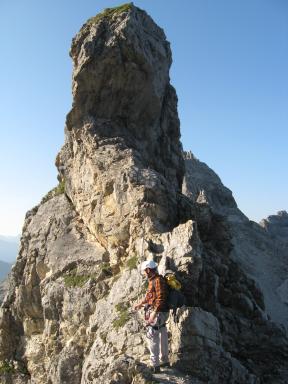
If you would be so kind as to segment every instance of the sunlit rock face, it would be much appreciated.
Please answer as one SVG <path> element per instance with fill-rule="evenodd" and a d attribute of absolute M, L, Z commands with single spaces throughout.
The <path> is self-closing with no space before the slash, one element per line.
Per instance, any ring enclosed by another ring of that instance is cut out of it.
<path fill-rule="evenodd" d="M 181 148 L 176 94 L 169 81 L 171 50 L 163 32 L 144 11 L 130 4 L 107 10 L 88 21 L 72 41 L 71 55 L 74 64 L 72 89 L 74 100 L 65 126 L 65 143 L 56 159 L 60 185 L 48 193 L 39 205 L 27 213 L 23 229 L 19 254 L 11 275 L 8 289 L 0 311 L 0 382 L 6 384 L 92 384 L 147 384 L 156 380 L 146 366 L 149 361 L 143 316 L 131 310 L 131 305 L 144 295 L 145 289 L 139 269 L 141 262 L 150 257 L 159 262 L 159 272 L 173 270 L 182 284 L 188 305 L 177 311 L 177 323 L 171 314 L 167 325 L 170 333 L 170 358 L 172 369 L 156 378 L 162 382 L 196 384 L 234 384 L 287 383 L 288 342 L 283 328 L 269 319 L 272 308 L 267 297 L 270 283 L 266 286 L 247 251 L 253 248 L 254 262 L 261 256 L 260 240 L 271 241 L 268 232 L 253 225 L 237 207 L 230 190 L 225 187 L 215 173 L 191 154 L 182 154 Z"/>
<path fill-rule="evenodd" d="M 127 6 L 123 12 L 115 12 L 110 15 L 90 19 L 82 28 L 73 40 L 70 54 L 74 62 L 73 79 L 73 107 L 67 118 L 66 133 L 66 142 L 57 159 L 57 166 L 66 183 L 66 192 L 86 224 L 102 245 L 108 248 L 113 262 L 125 252 L 132 234 L 139 233 L 145 215 L 151 219 L 149 225 L 157 231 L 164 231 L 176 225 L 179 219 L 177 212 L 177 194 L 181 188 L 184 171 L 184 163 L 182 158 L 176 93 L 169 81 L 169 70 L 171 63 L 171 51 L 163 30 L 158 27 L 146 13 L 133 6 Z"/>

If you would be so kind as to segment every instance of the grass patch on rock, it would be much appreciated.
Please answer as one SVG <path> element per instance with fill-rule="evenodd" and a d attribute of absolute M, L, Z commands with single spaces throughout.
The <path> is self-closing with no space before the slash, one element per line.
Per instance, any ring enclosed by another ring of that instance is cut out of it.
<path fill-rule="evenodd" d="M 89 280 L 90 276 L 72 275 L 68 275 L 64 277 L 65 286 L 68 287 L 83 287 L 84 284 Z"/>
<path fill-rule="evenodd" d="M 132 5 L 131 3 L 127 3 L 120 6 L 112 8 L 108 8 L 104 9 L 104 11 L 91 18 L 86 22 L 89 24 L 95 24 L 101 20 L 102 19 L 106 18 L 106 19 L 110 18 L 115 15 L 119 14 L 123 12 L 126 12 L 131 9 Z"/>
<path fill-rule="evenodd" d="M 112 324 L 113 324 L 113 326 L 117 331 L 120 327 L 121 329 L 128 321 L 129 320 L 128 305 L 124 303 L 120 303 L 115 306 L 116 312 L 117 310 L 118 315 L 117 319 L 114 320 Z"/>
<path fill-rule="evenodd" d="M 134 256 L 129 259 L 128 258 L 127 264 L 126 264 L 128 268 L 130 271 L 136 268 L 137 268 L 137 257 L 135 254 Z"/>
<path fill-rule="evenodd" d="M 7 361 L 4 361 L 0 362 L 0 375 L 8 373 L 14 373 L 15 371 L 13 364 Z"/>
<path fill-rule="evenodd" d="M 59 182 L 58 186 L 57 186 L 51 190 L 42 198 L 41 203 L 42 204 L 48 201 L 54 197 L 59 195 L 64 194 L 65 190 L 65 180 Z"/>
<path fill-rule="evenodd" d="M 64 282 L 66 287 L 72 288 L 79 287 L 83 287 L 84 285 L 92 276 L 88 274 L 84 275 L 77 274 L 77 269 L 70 271 L 70 273 L 65 275 L 64 278 Z"/>
<path fill-rule="evenodd" d="M 74 268 L 67 272 L 64 276 L 64 283 L 66 287 L 70 288 L 83 287 L 88 280 L 91 279 L 98 283 L 101 281 L 111 277 L 113 276 L 111 267 L 109 263 L 105 262 L 100 265 L 100 275 L 99 276 L 99 271 L 95 272 L 89 273 L 89 271 L 77 271 L 77 268 Z"/>

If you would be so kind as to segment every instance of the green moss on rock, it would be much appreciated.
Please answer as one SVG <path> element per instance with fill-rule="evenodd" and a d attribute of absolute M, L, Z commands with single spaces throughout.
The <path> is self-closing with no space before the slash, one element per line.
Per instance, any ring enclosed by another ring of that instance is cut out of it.
<path fill-rule="evenodd" d="M 132 7 L 132 3 L 126 3 L 122 5 L 117 7 L 112 8 L 108 8 L 104 9 L 104 11 L 91 18 L 86 22 L 89 24 L 95 24 L 101 20 L 102 19 L 106 18 L 106 19 L 110 18 L 115 15 L 120 14 L 120 13 L 129 11 Z"/>
<path fill-rule="evenodd" d="M 127 304 L 121 303 L 120 303 L 116 305 L 115 308 L 118 313 L 118 317 L 112 322 L 113 326 L 116 330 L 122 327 L 126 324 L 129 319 L 128 307 Z"/>

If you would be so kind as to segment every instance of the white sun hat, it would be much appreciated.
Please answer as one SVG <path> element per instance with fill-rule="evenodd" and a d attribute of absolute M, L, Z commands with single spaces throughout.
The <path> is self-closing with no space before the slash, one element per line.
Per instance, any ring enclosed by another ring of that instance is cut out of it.
<path fill-rule="evenodd" d="M 141 265 L 141 270 L 143 271 L 148 268 L 153 269 L 157 268 L 158 264 L 155 261 L 151 260 L 148 260 L 144 261 Z"/>

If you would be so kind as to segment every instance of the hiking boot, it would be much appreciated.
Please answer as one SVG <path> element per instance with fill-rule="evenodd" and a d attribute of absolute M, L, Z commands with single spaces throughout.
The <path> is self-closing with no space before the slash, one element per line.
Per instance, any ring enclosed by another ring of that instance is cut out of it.
<path fill-rule="evenodd" d="M 152 373 L 153 373 L 155 374 L 160 373 L 160 366 L 152 366 L 151 369 Z"/>

